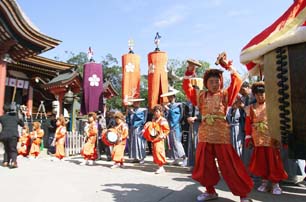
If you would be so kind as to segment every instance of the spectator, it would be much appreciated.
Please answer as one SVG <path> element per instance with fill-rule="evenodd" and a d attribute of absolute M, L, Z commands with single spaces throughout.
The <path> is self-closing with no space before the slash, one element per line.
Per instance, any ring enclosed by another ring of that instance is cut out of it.
<path fill-rule="evenodd" d="M 18 132 L 18 125 L 22 126 L 23 128 L 24 124 L 24 123 L 22 119 L 18 118 L 16 105 L 12 104 L 10 106 L 6 105 L 4 105 L 4 110 L 6 113 L 2 116 L 0 118 L 0 123 L 2 126 L 2 130 L 0 134 L 0 140 L 4 145 L 5 152 L 3 161 L 2 166 L 6 167 L 10 166 L 10 168 L 16 168 L 18 167 L 17 162 L 17 144 L 19 135 Z"/>

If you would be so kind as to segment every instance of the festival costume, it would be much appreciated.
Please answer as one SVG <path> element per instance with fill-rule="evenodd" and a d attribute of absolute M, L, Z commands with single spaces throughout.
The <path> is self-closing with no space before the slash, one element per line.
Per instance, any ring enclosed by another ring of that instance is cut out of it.
<path fill-rule="evenodd" d="M 169 110 L 166 112 L 166 116 L 170 126 L 170 132 L 168 138 L 169 148 L 168 148 L 170 152 L 170 157 L 176 160 L 181 159 L 179 158 L 185 157 L 185 152 L 182 143 L 182 132 L 180 123 L 183 115 L 182 112 L 182 107 L 181 103 L 170 103 L 168 106 Z"/>
<path fill-rule="evenodd" d="M 21 155 L 25 157 L 28 156 L 29 152 L 30 142 L 31 141 L 30 134 L 23 130 L 22 133 L 22 134 L 19 138 L 19 142 L 20 146 L 18 150 L 18 155 Z"/>
<path fill-rule="evenodd" d="M 277 183 L 282 180 L 288 178 L 287 173 L 285 172 L 281 158 L 279 146 L 279 142 L 271 137 L 268 126 L 267 121 L 266 111 L 266 107 L 265 103 L 261 104 L 253 104 L 246 108 L 246 115 L 247 113 L 245 130 L 247 135 L 251 135 L 254 143 L 254 149 L 249 167 L 250 170 L 254 175 L 262 177 L 264 180 L 268 180 L 273 183 Z"/>
<path fill-rule="evenodd" d="M 130 110 L 127 117 L 127 123 L 129 127 L 130 150 L 129 157 L 130 158 L 139 160 L 143 160 L 146 156 L 146 145 L 147 141 L 146 140 L 143 136 L 143 132 L 142 131 L 145 123 L 147 119 L 147 114 L 148 112 L 146 108 L 136 108 L 132 111 Z"/>
<path fill-rule="evenodd" d="M 207 193 L 211 194 L 215 193 L 214 187 L 220 179 L 217 167 L 214 159 L 217 158 L 219 167 L 223 177 L 229 188 L 234 195 L 238 195 L 242 198 L 246 197 L 253 187 L 253 183 L 246 170 L 242 162 L 230 143 L 230 130 L 225 118 L 227 107 L 232 104 L 239 91 L 242 81 L 237 73 L 231 73 L 231 83 L 228 89 L 220 91 L 214 94 L 203 90 L 199 91 L 192 87 L 189 77 L 190 72 L 186 71 L 183 83 L 183 88 L 186 95 L 192 103 L 194 105 L 198 107 L 202 116 L 202 121 L 200 124 L 198 134 L 198 143 L 196 151 L 195 165 L 192 174 L 192 178 L 206 187 Z"/>
<path fill-rule="evenodd" d="M 166 164 L 165 145 L 165 141 L 164 140 L 169 133 L 170 131 L 169 125 L 167 120 L 164 117 L 160 117 L 156 120 L 152 120 L 153 123 L 157 123 L 156 129 L 159 133 L 159 134 L 156 138 L 151 140 L 152 142 L 152 149 L 153 159 L 154 163 L 161 167 L 165 164 Z"/>
<path fill-rule="evenodd" d="M 97 159 L 96 144 L 98 131 L 96 122 L 94 120 L 89 126 L 87 132 L 87 139 L 81 152 L 81 153 L 85 160 L 93 160 Z"/>
<path fill-rule="evenodd" d="M 160 167 L 166 164 L 165 146 L 165 142 L 164 139 L 159 139 L 158 137 L 152 142 L 153 144 L 152 152 L 153 154 L 153 159 L 154 163 L 158 165 Z M 166 136 L 169 134 L 170 130 L 169 125 L 167 121 L 164 117 L 162 117 L 155 121 L 158 123 L 161 130 L 161 133 Z"/>
<path fill-rule="evenodd" d="M 189 113 L 188 116 L 191 117 L 197 117 L 197 118 L 194 122 L 194 123 L 189 124 L 189 128 L 188 143 L 188 152 L 187 156 L 188 156 L 187 166 L 193 167 L 195 162 L 195 155 L 198 142 L 198 129 L 201 121 L 200 121 L 201 119 L 198 108 L 195 106 L 193 106 L 189 101 L 188 105 L 189 109 Z"/>
<path fill-rule="evenodd" d="M 122 165 L 124 161 L 124 153 L 126 145 L 126 141 L 128 136 L 128 127 L 126 123 L 122 122 L 117 126 L 115 128 L 119 137 L 119 141 L 114 145 L 112 152 L 112 159 L 116 164 L 119 163 Z"/>
<path fill-rule="evenodd" d="M 248 166 L 250 162 L 253 151 L 253 148 L 247 147 L 245 147 L 245 141 L 242 150 L 242 159 L 244 164 L 247 168 L 248 170 Z M 254 95 L 251 92 L 250 94 L 243 96 L 240 97 L 240 99 L 244 105 L 246 107 L 252 104 L 256 103 L 256 99 Z M 240 119 L 240 123 L 239 126 L 241 130 L 241 133 L 242 131 L 245 138 L 245 121 L 246 115 L 244 110 L 243 115 L 244 116 Z M 255 178 L 255 176 L 252 177 Z"/>
<path fill-rule="evenodd" d="M 226 118 L 230 126 L 231 132 L 231 143 L 240 158 L 243 159 L 243 156 L 245 148 L 245 135 L 244 131 L 245 113 L 243 109 L 239 108 L 235 108 L 231 107 L 228 112 Z"/>
<path fill-rule="evenodd" d="M 31 132 L 31 133 L 30 137 L 31 135 L 32 142 L 30 152 L 29 151 L 30 156 L 37 157 L 40 153 L 40 149 L 41 141 L 44 135 L 44 131 L 41 129 L 36 129 L 35 131 Z"/>
<path fill-rule="evenodd" d="M 58 127 L 57 128 L 55 134 L 56 143 L 55 147 L 56 145 L 56 150 L 55 157 L 58 157 L 56 158 L 63 159 L 61 158 L 65 157 L 65 143 L 66 131 L 66 127 L 64 126 L 60 126 Z"/>

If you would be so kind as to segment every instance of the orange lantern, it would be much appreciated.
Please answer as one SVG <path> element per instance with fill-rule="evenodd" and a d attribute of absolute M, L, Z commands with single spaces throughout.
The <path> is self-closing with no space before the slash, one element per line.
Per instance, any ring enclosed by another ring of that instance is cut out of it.
<path fill-rule="evenodd" d="M 168 92 L 168 87 L 167 62 L 168 58 L 166 52 L 158 51 L 153 51 L 155 52 L 150 52 L 148 55 L 148 105 L 151 110 L 155 105 L 160 103 L 163 102 L 168 102 L 167 97 L 160 98 L 160 95 L 164 93 Z"/>
<path fill-rule="evenodd" d="M 126 106 L 129 104 L 127 99 L 135 98 L 139 98 L 140 94 L 140 56 L 136 54 L 130 53 L 122 55 L 122 70 L 123 74 L 122 81 L 122 93 L 123 105 Z"/>

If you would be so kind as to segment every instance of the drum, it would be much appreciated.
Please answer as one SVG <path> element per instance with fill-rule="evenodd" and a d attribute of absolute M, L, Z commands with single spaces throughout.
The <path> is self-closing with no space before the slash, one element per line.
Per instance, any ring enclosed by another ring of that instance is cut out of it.
<path fill-rule="evenodd" d="M 115 144 L 117 142 L 118 138 L 118 137 L 117 133 L 110 131 L 108 133 L 107 131 L 106 138 L 110 143 Z"/>
<path fill-rule="evenodd" d="M 158 124 L 154 122 L 147 122 L 144 127 L 144 135 L 143 133 L 144 138 L 148 141 L 154 141 L 154 140 L 160 133 L 160 128 Z"/>
<path fill-rule="evenodd" d="M 118 141 L 119 137 L 116 131 L 116 129 L 110 128 L 112 129 L 108 129 L 105 133 L 102 134 L 102 141 L 108 146 L 113 146 Z"/>
<path fill-rule="evenodd" d="M 199 90 L 202 90 L 203 88 L 203 79 L 201 78 L 191 78 L 190 80 L 192 85 L 195 86 L 199 87 Z"/>
<path fill-rule="evenodd" d="M 281 47 L 264 55 L 264 65 L 265 85 L 267 114 L 269 129 L 273 138 L 278 140 L 282 140 L 282 142 L 289 145 L 289 157 L 293 159 L 306 159 L 306 107 L 305 109 L 306 101 L 306 92 L 305 71 L 306 57 L 304 57 L 306 53 L 306 43 L 302 43 Z"/>

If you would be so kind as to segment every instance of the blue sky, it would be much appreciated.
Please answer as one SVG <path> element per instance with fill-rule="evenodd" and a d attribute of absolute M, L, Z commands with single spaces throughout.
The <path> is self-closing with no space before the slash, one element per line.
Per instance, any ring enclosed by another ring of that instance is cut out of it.
<path fill-rule="evenodd" d="M 177 0 L 50 0 L 16 0 L 22 9 L 32 22 L 42 33 L 62 41 L 62 43 L 54 49 L 41 55 L 53 59 L 57 57 L 64 62 L 68 56 L 65 51 L 76 53 L 87 52 L 89 45 L 93 48 L 95 61 L 101 61 L 103 56 L 110 53 L 119 60 L 121 65 L 121 56 L 129 51 L 127 43 L 130 38 L 134 39 L 135 43 L 134 51 L 141 56 L 141 64 L 142 74 L 147 74 L 147 54 L 155 49 L 154 38 L 156 31 L 162 35 L 160 49 L 167 52 L 169 58 L 183 60 L 190 58 L 207 61 L 215 68 L 214 62 L 218 52 L 227 51 L 229 58 L 234 59 L 234 66 L 242 73 L 246 71 L 245 67 L 239 63 L 239 57 L 242 47 L 248 43 L 250 39 L 274 22 L 294 1 L 292 0 Z"/>

